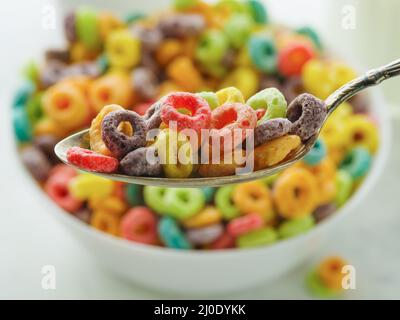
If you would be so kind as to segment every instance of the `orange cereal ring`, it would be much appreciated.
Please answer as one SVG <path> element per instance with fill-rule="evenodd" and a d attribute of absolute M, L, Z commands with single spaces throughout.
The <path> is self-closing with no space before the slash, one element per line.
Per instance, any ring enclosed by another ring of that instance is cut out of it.
<path fill-rule="evenodd" d="M 107 105 L 103 107 L 96 117 L 92 121 L 91 126 L 89 131 L 90 143 L 90 149 L 96 152 L 108 156 L 112 156 L 112 154 L 109 150 L 104 143 L 102 139 L 102 122 L 105 116 L 111 112 L 119 110 L 123 110 L 125 109 L 116 104 L 110 104 L 112 105 Z M 131 136 L 133 132 L 132 126 L 128 123 L 123 122 L 120 126 L 120 130 L 122 130 L 126 135 Z"/>
<path fill-rule="evenodd" d="M 70 82 L 66 81 L 67 82 L 59 82 L 48 89 L 43 95 L 42 101 L 45 114 L 56 122 L 60 126 L 69 130 L 77 129 L 83 126 L 87 123 L 91 113 L 85 96 L 78 86 Z"/>
<path fill-rule="evenodd" d="M 157 50 L 155 55 L 158 63 L 163 66 L 167 65 L 169 63 L 175 58 L 182 54 L 184 50 L 183 48 L 183 44 L 181 41 L 174 39 L 169 39 L 162 42 L 162 43 Z"/>
<path fill-rule="evenodd" d="M 132 90 L 129 78 L 121 73 L 111 73 L 103 76 L 93 81 L 89 89 L 89 99 L 95 111 L 98 112 L 106 105 L 111 104 L 117 104 L 127 108 L 131 102 L 132 94 Z"/>
<path fill-rule="evenodd" d="M 168 94 L 173 92 L 177 92 L 184 91 L 184 89 L 174 82 L 168 80 L 163 82 L 159 85 L 159 92 L 158 97 L 160 98 Z"/>
<path fill-rule="evenodd" d="M 127 208 L 126 203 L 120 198 L 116 196 L 109 196 L 104 198 L 94 197 L 90 198 L 88 204 L 89 208 L 93 210 L 94 211 L 105 211 L 111 214 L 113 214 L 119 217 L 120 217 L 126 212 Z"/>
<path fill-rule="evenodd" d="M 98 211 L 94 211 L 91 217 L 90 224 L 95 228 L 99 230 L 112 235 L 117 236 L 119 235 L 119 227 L 120 221 L 119 217 L 113 214 L 103 210 L 96 210 Z"/>
<path fill-rule="evenodd" d="M 200 228 L 205 227 L 211 225 L 217 224 L 221 221 L 222 217 L 222 215 L 218 208 L 211 206 L 207 206 L 201 211 L 197 214 L 189 218 L 182 221 L 181 220 L 182 225 L 186 228 Z"/>
<path fill-rule="evenodd" d="M 87 48 L 83 43 L 79 42 L 76 42 L 71 45 L 70 50 L 70 58 L 72 62 L 77 63 L 75 62 L 80 62 L 94 60 L 98 54 L 98 51 L 91 49 Z"/>
<path fill-rule="evenodd" d="M 57 138 L 61 138 L 65 137 L 68 133 L 68 130 L 65 129 L 60 126 L 52 119 L 48 117 L 43 117 L 35 124 L 33 132 L 35 136 L 49 135 L 53 135 L 57 137 Z"/>
<path fill-rule="evenodd" d="M 245 214 L 249 214 L 256 213 L 262 216 L 266 222 L 270 221 L 274 218 L 274 214 L 272 204 L 272 199 L 269 188 L 263 182 L 259 181 L 254 181 L 246 183 L 240 184 L 234 189 L 232 194 L 232 198 L 235 205 L 241 212 Z"/>
<path fill-rule="evenodd" d="M 326 259 L 321 263 L 317 269 L 317 274 L 325 286 L 331 289 L 336 290 L 343 290 L 342 282 L 344 275 L 342 272 L 343 267 L 349 264 L 345 260 L 339 257 L 331 257 Z"/>
<path fill-rule="evenodd" d="M 296 167 L 286 170 L 277 180 L 274 186 L 273 193 L 273 200 L 278 211 L 281 216 L 287 219 L 301 218 L 311 214 L 317 205 L 318 187 L 316 179 L 308 170 Z"/>
<path fill-rule="evenodd" d="M 200 176 L 205 177 L 214 177 L 234 175 L 236 174 L 236 170 L 245 164 L 241 164 L 237 161 L 244 157 L 244 151 L 235 149 L 231 159 L 229 159 L 229 163 L 224 163 L 224 155 L 219 154 L 219 160 L 213 156 L 210 146 L 209 159 L 208 163 L 203 163 L 198 166 L 198 172 Z"/>
<path fill-rule="evenodd" d="M 285 159 L 291 152 L 295 150 L 299 147 L 301 143 L 301 139 L 295 135 L 287 135 L 267 142 L 258 147 L 254 151 L 254 166 L 255 170 L 265 169 L 266 168 L 277 164 Z"/>
<path fill-rule="evenodd" d="M 103 41 L 107 38 L 107 36 L 114 30 L 123 27 L 123 22 L 120 20 L 113 14 L 109 12 L 102 12 L 98 14 L 98 26 L 100 35 Z"/>
<path fill-rule="evenodd" d="M 181 56 L 174 59 L 167 67 L 166 71 L 169 78 L 182 87 L 187 91 L 192 92 L 198 91 L 204 86 L 204 82 L 199 72 L 195 66 L 190 58 L 185 56 Z"/>

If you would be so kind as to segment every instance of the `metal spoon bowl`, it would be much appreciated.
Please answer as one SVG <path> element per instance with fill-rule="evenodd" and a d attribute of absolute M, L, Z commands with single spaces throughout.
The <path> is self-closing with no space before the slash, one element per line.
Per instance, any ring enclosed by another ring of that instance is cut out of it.
<path fill-rule="evenodd" d="M 303 158 L 313 147 L 318 137 L 319 133 L 309 139 L 298 149 L 286 159 L 282 162 L 273 166 L 246 174 L 218 177 L 196 178 L 176 178 L 148 177 L 130 176 L 119 174 L 111 174 L 99 173 L 82 169 L 73 165 L 68 162 L 66 155 L 68 149 L 75 146 L 87 147 L 87 143 L 88 129 L 69 136 L 58 143 L 55 147 L 55 153 L 61 161 L 80 170 L 89 172 L 112 180 L 135 184 L 171 187 L 214 187 L 223 185 L 240 183 L 268 177 L 277 173 L 287 168 Z M 400 75 L 400 59 L 385 66 L 368 71 L 365 75 L 353 80 L 336 91 L 325 100 L 328 111 L 325 121 L 336 108 L 359 92 L 369 87 L 377 85 L 387 79 Z"/>

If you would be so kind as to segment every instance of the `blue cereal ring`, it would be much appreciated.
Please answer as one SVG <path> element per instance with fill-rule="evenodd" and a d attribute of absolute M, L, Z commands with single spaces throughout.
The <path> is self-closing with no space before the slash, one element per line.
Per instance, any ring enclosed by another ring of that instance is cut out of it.
<path fill-rule="evenodd" d="M 250 11 L 250 13 L 254 21 L 259 24 L 267 24 L 269 20 L 268 14 L 265 7 L 260 1 L 256 0 L 249 0 L 247 1 Z"/>
<path fill-rule="evenodd" d="M 314 44 L 318 49 L 322 49 L 322 43 L 320 38 L 316 31 L 312 28 L 308 26 L 305 26 L 298 29 L 297 28 L 297 33 L 305 36 L 309 38 Z"/>
<path fill-rule="evenodd" d="M 19 142 L 26 142 L 31 140 L 32 136 L 32 129 L 29 121 L 28 116 L 24 107 L 18 107 L 13 110 L 13 122 L 14 130 L 16 137 Z"/>
<path fill-rule="evenodd" d="M 158 233 L 160 238 L 165 245 L 170 248 L 179 249 L 191 249 L 192 247 L 190 243 L 186 238 L 184 234 L 179 227 L 175 220 L 169 217 L 164 217 L 159 221 L 158 228 Z"/>
<path fill-rule="evenodd" d="M 205 199 L 205 200 L 207 203 L 212 201 L 213 199 L 214 194 L 215 192 L 215 188 L 211 187 L 205 187 L 201 188 L 201 190 L 203 192 Z"/>
<path fill-rule="evenodd" d="M 249 53 L 251 60 L 257 69 L 264 72 L 271 73 L 275 72 L 277 68 L 277 50 L 274 42 L 270 37 L 253 36 L 250 40 L 248 45 L 249 49 Z"/>
<path fill-rule="evenodd" d="M 370 168 L 372 163 L 372 159 L 370 154 L 366 148 L 362 147 L 356 147 L 349 152 L 345 157 L 341 164 L 340 163 L 340 168 L 346 171 L 351 175 L 353 179 L 357 179 L 363 177 L 367 173 Z"/>
<path fill-rule="evenodd" d="M 325 144 L 322 139 L 318 139 L 312 148 L 303 159 L 305 163 L 311 166 L 314 166 L 318 164 L 325 158 L 327 153 L 327 149 Z"/>
<path fill-rule="evenodd" d="M 23 83 L 16 92 L 13 99 L 13 107 L 21 107 L 25 105 L 35 90 L 35 86 L 30 82 L 28 81 L 24 83 Z"/>

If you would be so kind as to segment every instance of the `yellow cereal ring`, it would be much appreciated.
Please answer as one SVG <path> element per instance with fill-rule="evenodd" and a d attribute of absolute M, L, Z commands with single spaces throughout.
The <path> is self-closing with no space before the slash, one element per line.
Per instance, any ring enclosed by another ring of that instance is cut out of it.
<path fill-rule="evenodd" d="M 213 156 L 210 146 L 209 159 L 208 163 L 203 163 L 199 165 L 198 170 L 199 175 L 203 177 L 214 177 L 236 175 L 236 170 L 245 164 L 241 162 L 245 155 L 244 151 L 235 149 L 228 163 L 224 163 L 224 155 L 219 155 L 219 161 L 217 156 Z"/>
<path fill-rule="evenodd" d="M 67 82 L 59 82 L 48 89 L 43 95 L 42 101 L 45 114 L 57 123 L 61 127 L 71 130 L 81 128 L 88 122 L 90 114 L 90 109 L 85 96 L 78 86 L 66 81 Z"/>
<path fill-rule="evenodd" d="M 295 167 L 287 170 L 278 178 L 274 186 L 273 195 L 274 202 L 279 214 L 286 219 L 292 219 L 304 217 L 311 214 L 316 207 L 318 194 L 318 188 L 316 179 L 310 172 L 305 169 Z"/>
<path fill-rule="evenodd" d="M 96 196 L 102 198 L 111 195 L 114 189 L 114 184 L 112 180 L 106 179 L 99 176 L 94 175 L 90 174 L 81 174 L 71 179 L 68 185 L 68 188 L 70 192 L 76 199 L 81 200 L 86 200 L 92 197 Z"/>
<path fill-rule="evenodd" d="M 120 105 L 125 108 L 128 108 L 131 102 L 132 94 L 132 88 L 128 77 L 121 73 L 110 73 L 93 81 L 89 89 L 89 99 L 93 108 L 97 114 L 105 105 L 114 104 Z"/>
<path fill-rule="evenodd" d="M 140 52 L 141 48 L 140 41 L 134 36 L 126 29 L 122 29 L 120 30 L 116 30 L 110 33 L 106 41 L 106 52 L 111 66 L 119 67 L 128 69 L 134 67 L 140 60 Z"/>
<path fill-rule="evenodd" d="M 334 86 L 334 90 L 338 89 L 339 88 L 357 77 L 356 71 L 347 65 L 337 61 L 330 61 L 332 62 L 328 62 L 329 73 L 331 74 L 333 81 Z"/>
<path fill-rule="evenodd" d="M 182 221 L 181 222 L 185 228 L 200 228 L 219 223 L 221 221 L 222 217 L 221 212 L 215 207 L 211 206 L 207 206 L 201 211 L 197 214 L 189 218 Z"/>
<path fill-rule="evenodd" d="M 270 222 L 274 218 L 274 214 L 272 204 L 272 198 L 268 187 L 263 182 L 259 181 L 254 181 L 246 183 L 240 184 L 233 190 L 232 197 L 233 201 L 236 206 L 241 212 L 245 214 L 249 214 L 256 213 L 263 217 L 266 222 Z"/>
<path fill-rule="evenodd" d="M 290 153 L 298 148 L 301 144 L 301 140 L 298 136 L 294 135 L 288 135 L 269 141 L 258 147 L 254 151 L 254 170 L 260 170 L 274 165 L 284 160 Z"/>
<path fill-rule="evenodd" d="M 161 65 L 164 66 L 168 64 L 174 59 L 180 55 L 184 52 L 183 44 L 181 41 L 174 39 L 167 39 L 160 45 L 155 54 L 157 62 Z"/>
<path fill-rule="evenodd" d="M 370 119 L 364 115 L 354 115 L 346 120 L 345 124 L 350 141 L 349 142 L 349 147 L 352 148 L 360 146 L 364 147 L 369 150 L 372 154 L 376 152 L 379 142 L 379 138 L 378 129 Z"/>
<path fill-rule="evenodd" d="M 216 92 L 217 97 L 219 105 L 222 105 L 226 103 L 245 103 L 245 101 L 243 95 L 237 88 L 233 87 L 228 87 L 220 90 Z"/>
<path fill-rule="evenodd" d="M 125 109 L 120 106 L 116 104 L 110 104 L 112 105 L 107 105 L 103 107 L 96 117 L 92 121 L 91 126 L 89 131 L 90 143 L 90 148 L 94 151 L 108 156 L 112 156 L 112 154 L 109 150 L 104 143 L 102 139 L 102 122 L 105 116 L 111 112 Z M 129 123 L 123 122 L 119 125 L 119 129 L 127 135 L 130 136 L 134 133 L 132 127 Z"/>
<path fill-rule="evenodd" d="M 340 149 L 347 148 L 349 144 L 349 138 L 348 131 L 343 120 L 337 117 L 333 117 L 328 119 L 322 128 L 321 132 L 321 136 L 326 144 L 329 150 L 334 149 Z"/>
<path fill-rule="evenodd" d="M 336 290 L 343 290 L 342 282 L 344 275 L 342 272 L 343 267 L 348 264 L 346 261 L 339 257 L 331 257 L 326 259 L 321 263 L 317 269 L 317 274 L 319 278 L 325 286 L 331 289 Z"/>
<path fill-rule="evenodd" d="M 303 85 L 306 91 L 316 96 L 321 99 L 325 99 L 335 90 L 336 86 L 331 74 L 328 69 L 326 65 L 323 61 L 316 59 L 312 59 L 306 63 L 303 67 L 302 74 L 302 79 Z"/>
<path fill-rule="evenodd" d="M 253 68 L 247 67 L 239 67 L 232 71 L 225 79 L 222 83 L 221 88 L 230 87 L 235 87 L 242 92 L 244 99 L 247 100 L 251 96 L 257 92 L 259 84 L 259 77 L 257 72 Z"/>
<path fill-rule="evenodd" d="M 327 157 L 317 165 L 307 168 L 315 177 L 317 182 L 318 188 L 318 204 L 325 204 L 331 202 L 335 198 L 337 190 L 336 187 L 336 168 L 335 164 L 331 158 Z"/>
<path fill-rule="evenodd" d="M 101 210 L 98 210 L 94 211 L 91 218 L 90 223 L 93 227 L 99 230 L 112 235 L 117 236 L 119 235 L 119 226 L 120 220 L 117 216 L 106 211 Z"/>
<path fill-rule="evenodd" d="M 181 56 L 174 59 L 167 67 L 166 71 L 169 78 L 187 91 L 194 92 L 199 90 L 204 86 L 204 82 L 201 75 L 195 66 L 190 58 L 185 56 Z"/>

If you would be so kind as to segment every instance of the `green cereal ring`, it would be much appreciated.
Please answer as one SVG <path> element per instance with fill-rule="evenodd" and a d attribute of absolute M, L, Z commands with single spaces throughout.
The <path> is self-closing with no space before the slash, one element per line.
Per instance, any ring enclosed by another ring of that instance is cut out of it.
<path fill-rule="evenodd" d="M 43 112 L 41 100 L 42 98 L 42 93 L 37 93 L 35 94 L 29 98 L 26 104 L 26 110 L 28 118 L 31 124 L 34 125 L 43 117 Z"/>
<path fill-rule="evenodd" d="M 197 60 L 203 65 L 218 65 L 221 61 L 227 51 L 229 47 L 229 43 L 227 38 L 224 33 L 218 30 L 209 30 L 203 34 L 199 41 L 195 54 Z"/>
<path fill-rule="evenodd" d="M 264 229 L 255 230 L 240 236 L 236 239 L 236 243 L 239 248 L 245 248 L 263 246 L 268 245 L 274 243 L 277 239 L 278 237 L 276 231 L 272 228 L 262 228 Z"/>
<path fill-rule="evenodd" d="M 13 111 L 13 122 L 14 130 L 16 137 L 19 142 L 26 142 L 31 140 L 32 136 L 32 129 L 29 121 L 28 116 L 24 107 L 16 107 Z"/>
<path fill-rule="evenodd" d="M 79 39 L 87 48 L 91 49 L 95 49 L 99 47 L 100 43 L 100 36 L 97 21 L 97 17 L 95 12 L 88 8 L 80 8 L 76 13 L 76 31 Z"/>
<path fill-rule="evenodd" d="M 247 3 L 249 7 L 251 16 L 256 23 L 263 24 L 267 24 L 269 20 L 268 14 L 265 7 L 260 1 L 256 0 L 248 0 Z"/>
<path fill-rule="evenodd" d="M 353 189 L 353 181 L 352 177 L 347 171 L 343 170 L 338 170 L 336 176 L 336 183 L 337 189 L 336 187 L 337 192 L 336 193 L 335 202 L 339 208 L 341 206 L 347 201 L 351 194 Z"/>
<path fill-rule="evenodd" d="M 248 15 L 244 14 L 234 14 L 225 24 L 223 29 L 225 34 L 227 37 L 229 42 L 233 48 L 237 49 L 241 47 L 246 43 L 250 36 L 252 30 L 253 24 L 252 20 Z"/>
<path fill-rule="evenodd" d="M 200 189 L 203 193 L 205 198 L 205 202 L 211 202 L 213 199 L 214 194 L 216 189 L 212 187 L 204 187 Z"/>
<path fill-rule="evenodd" d="M 285 98 L 279 90 L 275 88 L 267 88 L 257 93 L 248 99 L 246 103 L 256 110 L 259 109 L 267 109 L 265 115 L 257 122 L 260 124 L 268 120 L 276 118 L 285 118 L 287 109 L 287 103 Z"/>
<path fill-rule="evenodd" d="M 143 196 L 145 204 L 150 208 L 159 214 L 166 214 L 167 210 L 167 207 L 165 203 L 165 196 L 166 192 L 168 189 L 164 187 L 150 186 L 145 186 L 143 189 Z"/>
<path fill-rule="evenodd" d="M 212 110 L 218 107 L 219 105 L 217 96 L 215 92 L 208 91 L 204 91 L 202 92 L 196 93 L 196 95 L 206 100 Z"/>
<path fill-rule="evenodd" d="M 340 169 L 347 171 L 352 177 L 355 180 L 364 176 L 368 172 L 370 167 L 372 163 L 372 159 L 370 154 L 366 148 L 362 147 L 356 147 L 347 154 L 344 159 L 340 165 Z"/>
<path fill-rule="evenodd" d="M 141 198 L 140 194 L 141 188 L 139 185 L 133 184 L 127 184 L 125 188 L 125 196 L 126 200 L 130 206 L 137 206 L 141 204 Z"/>
<path fill-rule="evenodd" d="M 32 60 L 33 61 L 29 61 L 24 67 L 22 71 L 23 74 L 26 79 L 31 82 L 34 83 L 37 81 L 39 74 L 39 70 L 38 66 L 36 62 Z"/>
<path fill-rule="evenodd" d="M 197 5 L 198 4 L 198 0 L 174 0 L 173 3 L 174 8 L 178 10 L 186 10 L 191 8 Z"/>
<path fill-rule="evenodd" d="M 277 49 L 275 43 L 273 39 L 269 37 L 260 36 L 256 36 L 252 36 L 248 44 L 248 50 L 250 58 L 255 67 L 259 70 L 268 73 L 274 73 L 277 68 Z"/>
<path fill-rule="evenodd" d="M 164 198 L 164 203 L 166 208 L 165 213 L 177 219 L 185 219 L 190 217 L 194 215 L 200 211 L 204 207 L 205 203 L 205 197 L 203 193 L 200 189 L 192 188 L 170 188 L 166 190 Z"/>
<path fill-rule="evenodd" d="M 158 233 L 160 238 L 165 245 L 170 248 L 179 249 L 191 249 L 192 247 L 189 241 L 187 240 L 185 235 L 179 227 L 175 220 L 169 217 L 162 217 L 158 224 Z"/>
<path fill-rule="evenodd" d="M 28 100 L 31 96 L 35 90 L 35 87 L 32 82 L 28 81 L 27 81 L 21 85 L 16 92 L 14 96 L 13 101 L 12 103 L 13 107 L 24 107 Z"/>
<path fill-rule="evenodd" d="M 313 295 L 320 298 L 323 298 L 327 299 L 332 298 L 336 298 L 338 297 L 338 293 L 330 289 L 323 284 L 318 276 L 317 272 L 315 271 L 311 271 L 307 276 L 305 282 L 307 288 L 310 292 Z"/>
<path fill-rule="evenodd" d="M 298 29 L 297 28 L 297 33 L 308 37 L 314 44 L 318 49 L 322 49 L 322 43 L 320 38 L 316 31 L 312 28 L 307 26 L 305 26 Z"/>
<path fill-rule="evenodd" d="M 314 226 L 315 222 L 314 218 L 310 215 L 303 218 L 284 221 L 279 227 L 278 230 L 279 237 L 284 239 L 292 237 L 306 232 L 312 228 Z"/>
<path fill-rule="evenodd" d="M 233 204 L 232 198 L 232 194 L 235 187 L 236 186 L 223 186 L 225 187 L 220 187 L 217 191 L 215 195 L 215 204 L 216 206 L 220 211 L 223 217 L 228 220 L 238 217 L 240 213 L 239 209 Z"/>

